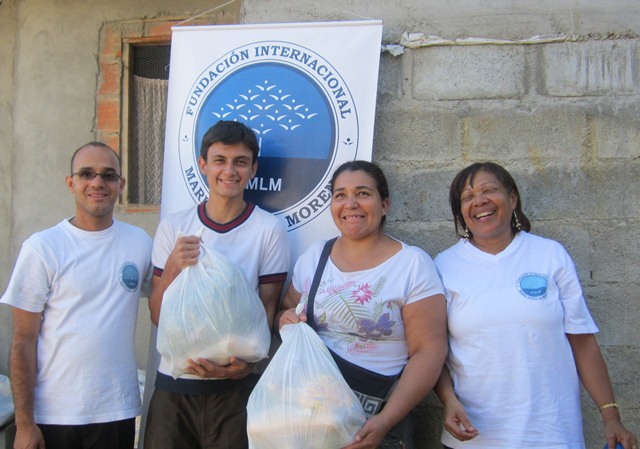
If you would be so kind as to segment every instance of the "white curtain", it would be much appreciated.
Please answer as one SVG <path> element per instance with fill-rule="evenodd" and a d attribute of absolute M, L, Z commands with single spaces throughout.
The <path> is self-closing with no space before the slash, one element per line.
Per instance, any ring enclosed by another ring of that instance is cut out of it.
<path fill-rule="evenodd" d="M 138 204 L 159 204 L 160 200 L 162 176 L 163 154 L 166 118 L 166 110 L 168 86 L 168 80 L 143 78 L 138 76 L 134 76 L 133 89 L 132 119 L 130 124 L 132 138 L 129 153 L 129 177 L 127 181 L 129 186 L 129 203 Z"/>

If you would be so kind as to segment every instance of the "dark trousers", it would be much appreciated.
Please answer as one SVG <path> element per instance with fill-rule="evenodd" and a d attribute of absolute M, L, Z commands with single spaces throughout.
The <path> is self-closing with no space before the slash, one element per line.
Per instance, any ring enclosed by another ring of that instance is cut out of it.
<path fill-rule="evenodd" d="M 123 420 L 111 422 L 81 425 L 60 425 L 38 424 L 44 438 L 46 449 L 133 449 L 135 437 L 135 418 L 132 418 Z"/>
<path fill-rule="evenodd" d="M 413 436 L 413 422 L 411 413 L 389 431 L 377 449 L 414 449 Z"/>
<path fill-rule="evenodd" d="M 168 392 L 156 389 L 150 402 L 144 441 L 144 449 L 245 449 L 249 446 L 246 431 L 247 412 L 246 408 L 251 388 L 220 394 L 188 395 Z"/>

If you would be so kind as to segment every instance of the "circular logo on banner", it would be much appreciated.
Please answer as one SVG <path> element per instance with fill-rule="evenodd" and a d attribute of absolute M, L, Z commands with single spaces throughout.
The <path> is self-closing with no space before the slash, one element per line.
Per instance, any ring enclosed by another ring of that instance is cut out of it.
<path fill-rule="evenodd" d="M 312 220 L 328 207 L 331 196 L 328 183 L 336 165 L 344 161 L 356 159 L 359 139 L 358 115 L 348 87 L 334 67 L 317 53 L 293 43 L 277 41 L 262 41 L 236 48 L 212 63 L 195 81 L 186 100 L 180 124 L 180 161 L 184 180 L 194 201 L 200 203 L 208 197 L 208 186 L 197 165 L 202 137 L 210 127 L 220 120 L 241 121 L 255 132 L 260 146 L 257 175 L 249 184 L 245 192 L 246 199 L 277 215 L 283 215 L 289 230 L 302 226 Z"/>

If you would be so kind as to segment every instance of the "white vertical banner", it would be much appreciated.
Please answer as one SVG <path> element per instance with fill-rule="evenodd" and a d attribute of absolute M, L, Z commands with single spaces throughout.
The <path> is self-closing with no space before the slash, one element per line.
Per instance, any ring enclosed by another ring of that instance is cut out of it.
<path fill-rule="evenodd" d="M 291 238 L 294 256 L 304 250 L 312 241 L 335 232 L 328 208 L 330 197 L 328 182 L 334 169 L 344 161 L 356 159 L 371 160 L 382 22 L 364 21 L 250 25 L 173 27 L 162 197 L 162 215 L 205 201 L 209 188 L 197 165 L 201 140 L 207 129 L 221 119 L 241 121 L 254 130 L 261 144 L 257 175 L 248 187 L 244 197 L 283 219 Z"/>
<path fill-rule="evenodd" d="M 335 236 L 337 232 L 329 211 L 330 198 L 329 181 L 334 170 L 345 161 L 358 159 L 371 160 L 382 26 L 381 20 L 332 22 L 174 27 L 172 37 L 161 211 L 163 216 L 207 200 L 209 186 L 197 167 L 201 140 L 208 128 L 220 120 L 241 121 L 255 131 L 260 144 L 257 174 L 245 191 L 245 198 L 282 219 L 291 240 L 293 261 L 315 240 Z M 155 352 L 155 332 L 152 332 L 145 396 L 145 412 L 157 363 Z"/>

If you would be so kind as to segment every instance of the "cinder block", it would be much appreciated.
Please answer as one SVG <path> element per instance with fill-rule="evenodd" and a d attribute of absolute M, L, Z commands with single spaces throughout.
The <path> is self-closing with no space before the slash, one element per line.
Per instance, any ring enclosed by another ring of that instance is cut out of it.
<path fill-rule="evenodd" d="M 614 112 L 611 110 L 589 115 L 593 130 L 593 138 L 594 154 L 603 159 L 640 158 L 640 112 L 637 100 L 634 100 L 632 105 L 625 107 L 617 107 Z"/>
<path fill-rule="evenodd" d="M 580 165 L 556 165 L 534 166 L 531 172 L 520 175 L 516 180 L 523 196 L 527 202 L 527 210 L 535 218 L 547 220 L 564 220 L 575 221 L 598 220 L 615 220 L 622 223 L 630 219 L 636 219 L 640 213 L 640 167 L 637 160 L 629 160 L 614 164 L 597 164 L 583 160 Z M 606 234 L 613 235 L 615 231 L 610 230 Z M 604 235 L 605 243 L 608 237 Z M 623 233 L 622 238 L 626 238 Z"/>
<path fill-rule="evenodd" d="M 584 290 L 588 305 L 594 319 L 600 330 L 598 340 L 601 345 L 608 346 L 640 346 L 640 330 L 637 325 L 637 318 L 640 314 L 640 296 L 638 292 L 640 284 L 624 283 L 601 283 L 595 286 L 585 288 Z"/>
<path fill-rule="evenodd" d="M 533 219 L 528 212 L 528 204 L 524 202 L 524 211 L 527 216 L 532 221 L 532 233 L 554 240 L 562 244 L 574 262 L 583 289 L 595 283 L 592 278 L 593 261 L 593 246 L 589 232 L 582 222 L 569 222 L 561 220 L 537 220 Z"/>
<path fill-rule="evenodd" d="M 429 47 L 415 52 L 413 73 L 414 85 L 414 98 L 421 100 L 453 100 L 521 98 L 525 93 L 525 46 L 515 45 L 504 46 L 494 45 L 479 45 L 477 46 L 463 46 Z"/>
<path fill-rule="evenodd" d="M 403 60 L 405 56 L 397 57 L 387 53 L 382 53 L 380 56 L 380 65 L 377 94 L 379 101 L 383 99 L 392 99 L 402 97 L 403 85 L 405 76 L 403 66 L 404 68 Z"/>
<path fill-rule="evenodd" d="M 465 126 L 464 150 L 466 155 L 475 160 L 527 160 L 532 167 L 545 167 L 548 160 L 577 160 L 584 152 L 584 144 L 587 134 L 587 119 L 584 111 L 577 108 L 566 107 L 542 107 L 530 113 L 510 110 L 493 111 L 487 110 L 480 114 L 470 116 L 464 120 Z"/>
<path fill-rule="evenodd" d="M 381 164 L 387 176 L 390 187 L 391 205 L 390 215 L 394 220 L 409 221 L 423 221 L 428 222 L 452 219 L 448 201 L 448 195 L 449 185 L 453 177 L 449 172 L 439 169 L 426 169 L 420 166 L 413 166 L 406 164 L 399 166 L 387 164 Z"/>
<path fill-rule="evenodd" d="M 619 283 L 631 287 L 640 284 L 640 234 L 640 220 L 636 219 L 618 220 L 613 220 L 589 223 L 591 239 L 593 243 L 593 281 L 600 283 Z M 640 297 L 640 293 L 635 293 L 636 302 Z M 639 315 L 635 314 L 636 322 Z"/>
<path fill-rule="evenodd" d="M 461 122 L 455 114 L 429 111 L 424 109 L 400 110 L 393 108 L 386 108 L 377 112 L 374 142 L 374 155 L 376 160 L 407 161 L 421 161 L 430 166 L 449 162 L 461 156 L 461 145 L 462 133 Z"/>
<path fill-rule="evenodd" d="M 431 258 L 435 258 L 437 254 L 456 243 L 458 239 L 455 235 L 452 222 L 429 223 L 419 222 L 401 222 L 391 221 L 386 227 L 387 232 L 400 240 L 412 245 L 418 246 L 428 253 Z"/>
<path fill-rule="evenodd" d="M 542 49 L 541 57 L 542 89 L 543 93 L 550 96 L 569 97 L 610 95 L 631 95 L 639 93 L 637 72 L 638 62 L 638 40 L 624 40 L 602 41 L 592 40 L 587 42 L 563 43 L 545 45 Z"/>
<path fill-rule="evenodd" d="M 640 366 L 640 353 L 636 347 L 608 346 L 601 345 L 601 350 L 611 376 L 611 380 L 616 396 L 617 401 L 623 409 L 627 407 L 634 407 L 637 403 L 637 390 L 640 383 L 640 372 L 637 367 Z"/>

